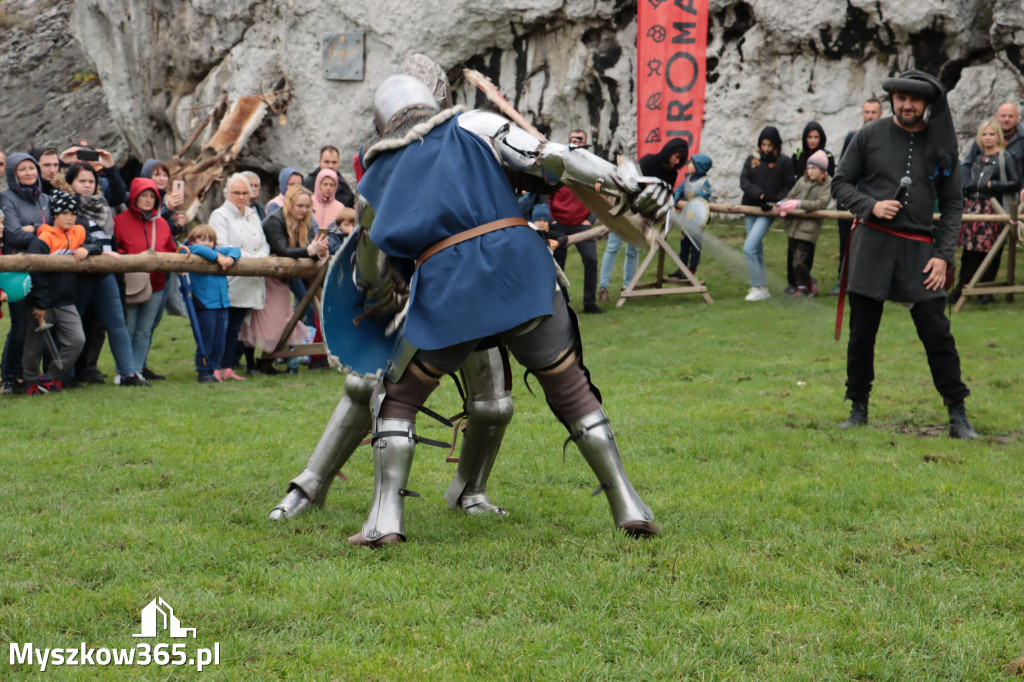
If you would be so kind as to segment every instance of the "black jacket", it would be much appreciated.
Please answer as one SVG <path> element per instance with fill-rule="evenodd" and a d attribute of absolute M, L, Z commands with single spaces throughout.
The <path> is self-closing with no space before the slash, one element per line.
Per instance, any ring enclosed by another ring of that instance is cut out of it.
<path fill-rule="evenodd" d="M 1016 176 L 1019 182 L 1018 187 L 1024 182 L 1024 125 L 1018 123 L 1011 139 L 1007 141 L 1005 151 L 1009 155 L 1007 159 L 1008 163 L 1012 159 Z M 975 161 L 981 154 L 981 152 L 976 141 L 973 141 L 963 162 L 966 175 L 966 166 L 973 165 Z"/>
<path fill-rule="evenodd" d="M 665 182 L 674 189 L 676 181 L 678 170 L 684 166 L 688 160 L 688 143 L 681 138 L 671 138 L 658 153 L 644 155 L 639 161 L 639 166 L 643 175 L 657 177 Z M 667 168 L 664 164 L 674 152 L 681 152 L 681 158 L 680 165 L 675 168 Z"/>
<path fill-rule="evenodd" d="M 289 243 L 287 229 L 282 210 L 277 210 L 267 216 L 262 223 L 264 233 L 272 254 L 280 257 L 305 258 L 310 257 L 305 247 L 290 247 Z M 312 240 L 315 236 L 315 231 L 311 226 L 309 232 L 309 239 Z"/>
<path fill-rule="evenodd" d="M 77 296 L 77 274 L 72 272 L 53 272 L 49 273 L 32 272 L 32 286 L 27 299 L 34 308 L 45 310 L 56 307 L 76 304 Z M 50 255 L 49 245 L 40 239 L 34 237 L 25 253 Z M 102 252 L 102 248 L 99 244 L 87 231 L 85 241 L 82 245 L 91 255 L 96 255 Z"/>
<path fill-rule="evenodd" d="M 743 194 L 742 205 L 769 207 L 764 210 L 770 210 L 770 205 L 785 198 L 795 183 L 795 176 L 793 170 L 793 163 L 790 157 L 780 155 L 773 168 L 764 160 L 759 161 L 759 165 L 754 166 L 754 155 L 747 157 L 741 173 L 740 184 Z M 759 198 L 761 194 L 765 194 L 763 200 Z"/>
<path fill-rule="evenodd" d="M 1014 157 L 1007 152 L 1003 152 L 1006 177 L 1001 174 L 998 154 L 987 157 L 980 153 L 969 162 L 965 160 L 962 170 L 964 197 L 971 199 L 987 199 L 995 197 L 1001 201 L 1004 194 L 1014 194 L 1020 185 Z M 1008 210 L 1008 206 L 1003 207 Z"/>
<path fill-rule="evenodd" d="M 835 173 L 836 165 L 832 152 L 826 149 L 827 136 L 822 126 L 817 121 L 811 121 L 805 127 L 802 136 L 802 142 L 801 147 L 794 151 L 792 156 L 794 164 L 794 172 L 796 180 L 802 176 L 806 168 L 807 161 L 812 153 L 818 149 L 823 150 L 827 157 L 828 161 L 828 165 L 827 172 L 830 177 L 834 177 Z M 819 146 L 814 150 L 810 149 L 808 143 L 808 134 L 812 131 L 817 131 L 820 137 L 819 142 Z"/>

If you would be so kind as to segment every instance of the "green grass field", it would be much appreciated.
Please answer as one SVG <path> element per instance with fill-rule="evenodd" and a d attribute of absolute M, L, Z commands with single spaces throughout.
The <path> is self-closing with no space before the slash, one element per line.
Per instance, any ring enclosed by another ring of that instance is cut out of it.
<path fill-rule="evenodd" d="M 140 639 L 140 610 L 156 596 L 167 600 L 184 626 L 198 629 L 186 650 L 219 645 L 220 662 L 203 673 L 230 679 L 533 680 L 762 679 L 1003 680 L 1005 667 L 1024 653 L 1022 570 L 1024 499 L 1022 495 L 1021 356 L 1022 303 L 969 306 L 952 318 L 980 443 L 953 442 L 908 313 L 890 304 L 880 334 L 870 427 L 847 433 L 834 428 L 849 411 L 843 397 L 845 343 L 832 340 L 836 298 L 793 300 L 783 296 L 785 236 L 773 229 L 766 242 L 773 298 L 746 304 L 746 273 L 738 253 L 743 229 L 735 224 L 708 228 L 723 244 L 698 269 L 716 302 L 710 306 L 696 296 L 648 297 L 582 320 L 587 363 L 604 395 L 631 479 L 655 513 L 661 537 L 634 542 L 614 531 L 605 499 L 590 497 L 596 481 L 573 447 L 562 461 L 563 429 L 516 375 L 516 413 L 490 482 L 491 498 L 511 511 L 507 519 L 467 517 L 449 512 L 442 497 L 454 469 L 436 448 L 420 447 L 409 486 L 424 496 L 406 503 L 407 544 L 374 552 L 344 544 L 364 521 L 373 484 L 369 448 L 356 452 L 322 510 L 280 526 L 264 519 L 306 459 L 343 388 L 339 373 L 301 371 L 298 376 L 260 377 L 239 385 L 198 385 L 191 367 L 192 341 L 186 320 L 167 318 L 157 333 L 150 364 L 170 377 L 149 389 L 91 387 L 55 396 L 1 398 L 2 418 L 0 640 L 43 648 L 126 648 Z M 188 667 L 48 667 L 50 675 L 161 678 L 191 673 Z M 823 235 L 814 267 L 824 292 L 835 282 L 835 228 Z M 457 392 L 447 380 L 431 400 L 437 412 L 457 412 Z M 40 666 L 3 662 L 0 680 L 36 670 Z M 446 434 L 423 419 L 420 433 L 440 439 Z M 581 281 L 578 256 L 569 254 L 569 276 Z M 101 367 L 114 374 L 106 351 Z"/>

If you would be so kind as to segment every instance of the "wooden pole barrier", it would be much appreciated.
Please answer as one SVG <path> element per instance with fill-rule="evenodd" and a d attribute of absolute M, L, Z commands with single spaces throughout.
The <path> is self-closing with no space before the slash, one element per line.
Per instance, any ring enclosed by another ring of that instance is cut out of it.
<path fill-rule="evenodd" d="M 55 255 L 17 254 L 0 256 L 0 272 L 72 272 L 82 274 L 96 274 L 138 272 L 187 272 L 244 276 L 291 278 L 314 278 L 327 263 L 310 259 L 297 259 L 277 257 L 253 258 L 241 258 L 226 270 L 222 270 L 217 264 L 195 255 L 151 252 L 117 257 L 100 254 L 77 262 L 72 255 Z"/>
<path fill-rule="evenodd" d="M 726 204 L 709 204 L 710 211 L 714 213 L 728 213 L 757 216 L 782 217 L 772 212 L 766 212 L 753 206 Z M 787 217 L 803 217 L 829 219 L 843 219 L 852 220 L 855 216 L 848 211 L 832 210 L 823 210 L 811 212 L 796 210 L 789 213 Z M 961 218 L 961 222 L 1011 222 L 1011 216 L 1002 216 L 978 214 L 964 214 Z M 685 205 L 686 201 L 680 201 L 676 206 L 681 210 Z M 933 214 L 933 220 L 939 220 L 940 214 Z"/>

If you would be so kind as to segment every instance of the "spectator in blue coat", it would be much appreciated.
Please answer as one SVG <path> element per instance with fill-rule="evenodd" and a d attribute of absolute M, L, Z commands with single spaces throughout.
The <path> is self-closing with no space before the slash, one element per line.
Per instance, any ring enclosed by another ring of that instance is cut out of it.
<path fill-rule="evenodd" d="M 195 362 L 198 383 L 222 382 L 225 378 L 244 381 L 231 367 L 220 369 L 220 359 L 223 355 L 230 303 L 226 276 L 200 273 L 192 273 L 190 277 L 192 286 L 192 295 L 197 315 L 202 343 L 202 350 L 197 343 Z M 216 231 L 209 225 L 198 225 L 190 231 L 186 244 L 189 253 L 217 263 L 224 271 L 241 257 L 241 249 L 233 246 L 216 247 L 217 237 Z"/>

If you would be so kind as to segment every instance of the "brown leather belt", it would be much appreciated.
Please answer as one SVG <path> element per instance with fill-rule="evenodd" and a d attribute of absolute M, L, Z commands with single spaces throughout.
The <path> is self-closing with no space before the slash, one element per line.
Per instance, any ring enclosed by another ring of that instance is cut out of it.
<path fill-rule="evenodd" d="M 416 260 L 416 268 L 420 267 L 426 260 L 440 251 L 454 245 L 490 232 L 518 225 L 529 226 L 528 222 L 520 217 L 513 217 L 490 222 L 451 236 L 436 243 L 424 250 Z"/>

